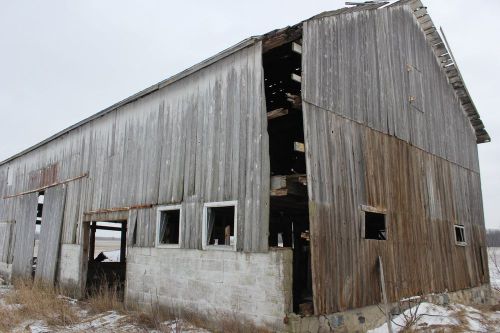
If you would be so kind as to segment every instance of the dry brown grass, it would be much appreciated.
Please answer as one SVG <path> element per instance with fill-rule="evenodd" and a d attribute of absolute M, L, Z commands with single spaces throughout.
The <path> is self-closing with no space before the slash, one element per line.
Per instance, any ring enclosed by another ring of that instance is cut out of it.
<path fill-rule="evenodd" d="M 106 282 L 102 282 L 99 287 L 95 288 L 90 292 L 85 301 L 87 305 L 87 309 L 90 313 L 94 314 L 103 312 L 110 311 L 124 312 L 124 307 L 120 294 L 119 289 L 117 284 L 108 285 Z"/>
<path fill-rule="evenodd" d="M 10 332 L 23 321 L 21 317 L 17 311 L 7 310 L 0 307 L 0 332 Z"/>
<path fill-rule="evenodd" d="M 8 309 L 8 315 L 4 315 L 0 316 L 0 331 L 8 332 L 21 323 L 26 320 L 42 320 L 50 326 L 65 326 L 76 322 L 78 318 L 73 307 L 69 306 L 67 300 L 60 297 L 59 291 L 55 288 L 34 283 L 30 280 L 19 280 L 15 281 L 13 289 L 4 296 L 4 300 Z"/>

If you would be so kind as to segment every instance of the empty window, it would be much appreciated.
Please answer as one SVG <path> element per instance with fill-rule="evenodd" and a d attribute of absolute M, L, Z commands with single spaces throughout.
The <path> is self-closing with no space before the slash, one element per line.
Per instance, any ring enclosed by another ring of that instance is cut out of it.
<path fill-rule="evenodd" d="M 455 234 L 455 240 L 457 245 L 466 245 L 465 232 L 465 227 L 462 225 L 456 225 L 454 226 Z"/>
<path fill-rule="evenodd" d="M 180 204 L 175 206 L 163 206 L 158 208 L 157 215 L 157 235 L 156 242 L 157 246 L 162 247 L 178 247 L 180 243 L 180 230 L 181 208 Z"/>
<path fill-rule="evenodd" d="M 383 240 L 387 240 L 387 235 L 385 214 L 381 213 L 374 212 L 364 211 L 364 233 L 363 235 L 365 239 Z"/>
<path fill-rule="evenodd" d="M 204 209 L 203 241 L 203 248 L 210 247 L 225 249 L 236 249 L 237 206 L 235 201 L 230 202 L 210 203 L 205 204 Z"/>

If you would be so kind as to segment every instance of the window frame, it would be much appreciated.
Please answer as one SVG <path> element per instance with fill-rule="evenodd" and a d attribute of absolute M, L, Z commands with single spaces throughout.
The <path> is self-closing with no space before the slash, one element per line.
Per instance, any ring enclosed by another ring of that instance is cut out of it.
<path fill-rule="evenodd" d="M 158 206 L 156 210 L 157 211 L 156 222 L 155 245 L 156 248 L 180 248 L 182 236 L 182 221 L 183 213 L 182 204 L 178 204 L 176 205 L 166 205 Z M 161 213 L 165 211 L 171 211 L 174 210 L 179 210 L 179 229 L 178 244 L 168 244 L 160 243 L 160 231 L 161 217 Z"/>
<path fill-rule="evenodd" d="M 455 241 L 455 245 L 460 246 L 467 246 L 467 239 L 465 229 L 465 225 L 458 224 L 454 224 L 453 227 L 453 234 Z M 456 231 L 457 229 L 461 229 L 462 230 L 463 240 L 464 238 L 463 242 L 461 242 L 457 239 L 456 235 Z"/>
<path fill-rule="evenodd" d="M 361 223 L 360 229 L 361 235 L 361 239 L 369 241 L 388 241 L 389 239 L 389 217 L 386 209 L 375 208 L 375 207 L 365 205 L 361 205 L 360 207 Z M 380 239 L 378 239 L 366 238 L 366 213 L 373 213 L 380 214 L 384 215 L 384 219 L 385 229 L 386 236 L 384 240 Z"/>
<path fill-rule="evenodd" d="M 207 202 L 203 204 L 202 227 L 202 249 L 205 250 L 236 251 L 237 251 L 238 237 L 237 238 L 238 224 L 238 200 L 233 200 L 231 201 L 211 202 Z M 209 208 L 215 208 L 218 207 L 234 207 L 234 245 L 211 245 L 207 244 L 207 221 L 207 213 Z"/>

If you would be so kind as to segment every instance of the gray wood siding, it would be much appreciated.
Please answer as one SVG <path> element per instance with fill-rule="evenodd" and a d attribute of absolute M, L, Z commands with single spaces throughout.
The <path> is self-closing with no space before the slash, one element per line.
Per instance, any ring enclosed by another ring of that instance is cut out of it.
<path fill-rule="evenodd" d="M 142 205 L 153 208 L 137 209 L 137 246 L 154 246 L 155 220 L 156 216 L 154 206 L 158 204 L 184 203 L 182 248 L 201 248 L 202 203 L 213 201 L 238 200 L 238 249 L 246 251 L 267 251 L 269 184 L 269 170 L 267 124 L 264 96 L 261 43 L 257 42 L 166 86 L 88 122 L 45 144 L 0 166 L 0 221 L 15 220 L 15 199 L 4 199 L 8 196 L 86 174 L 82 179 L 67 183 L 66 201 L 61 239 L 63 243 L 74 243 L 77 239 L 77 226 L 82 224 L 84 212 Z"/>
<path fill-rule="evenodd" d="M 42 218 L 37 261 L 37 266 L 35 274 L 35 279 L 48 285 L 54 283 L 56 275 L 59 258 L 60 248 L 60 242 L 66 194 L 66 184 L 48 188 L 45 192 Z"/>
<path fill-rule="evenodd" d="M 11 263 L 12 257 L 13 229 L 14 225 L 12 222 L 0 222 L 0 262 Z"/>
<path fill-rule="evenodd" d="M 303 102 L 310 213 L 314 304 L 316 313 L 332 313 L 374 304 L 381 302 L 376 258 L 382 255 L 389 301 L 421 293 L 449 291 L 477 286 L 488 281 L 485 246 L 485 235 L 476 139 L 472 129 L 411 11 L 404 6 L 314 19 L 304 24 L 303 49 Z M 388 241 L 366 240 L 361 237 L 362 217 L 361 204 L 386 210 Z M 465 224 L 468 245 L 464 247 L 455 245 L 454 224 Z M 417 110 L 408 97 L 415 96 L 423 111 Z M 417 76 L 412 68 L 418 68 Z"/>
<path fill-rule="evenodd" d="M 378 131 L 394 136 L 428 152 L 475 171 L 479 171 L 475 133 L 458 100 L 409 6 L 397 6 L 383 9 L 351 13 L 311 20 L 304 23 L 303 70 L 303 97 L 306 102 L 360 123 Z M 421 105 L 423 113 L 414 108 L 412 104 Z M 417 98 L 414 104 L 409 101 L 411 97 Z"/>
<path fill-rule="evenodd" d="M 11 201 L 17 201 L 16 209 L 15 222 L 14 249 L 12 269 L 12 277 L 14 278 L 31 276 L 32 268 L 32 261 L 34 249 L 35 227 L 37 211 L 38 195 L 37 193 L 31 193 L 15 199 L 8 199 Z"/>

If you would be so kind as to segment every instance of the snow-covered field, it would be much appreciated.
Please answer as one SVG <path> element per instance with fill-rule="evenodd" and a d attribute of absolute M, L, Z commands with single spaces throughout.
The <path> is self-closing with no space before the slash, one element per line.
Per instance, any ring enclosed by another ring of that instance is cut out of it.
<path fill-rule="evenodd" d="M 120 250 L 115 250 L 111 251 L 107 251 L 102 253 L 108 258 L 103 261 L 105 262 L 119 262 L 120 260 Z"/>
<path fill-rule="evenodd" d="M 496 247 L 498 248 L 488 248 L 488 258 L 490 274 L 490 282 L 493 288 L 500 290 L 500 248 Z"/>

